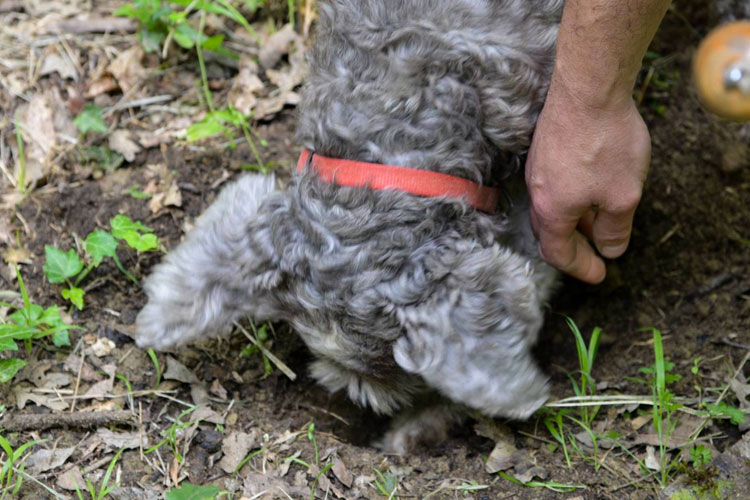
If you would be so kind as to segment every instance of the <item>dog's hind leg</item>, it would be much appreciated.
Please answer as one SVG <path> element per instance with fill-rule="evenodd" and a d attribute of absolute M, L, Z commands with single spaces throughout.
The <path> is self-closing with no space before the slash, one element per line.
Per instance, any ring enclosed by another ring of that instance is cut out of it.
<path fill-rule="evenodd" d="M 246 175 L 225 188 L 210 207 L 198 220 L 184 242 L 166 256 L 145 281 L 144 287 L 149 299 L 136 321 L 136 341 L 139 346 L 162 349 L 192 341 L 202 336 L 212 336 L 226 331 L 233 322 L 247 314 L 259 320 L 272 319 L 276 310 L 268 291 L 278 280 L 278 274 L 263 243 L 263 234 L 269 231 L 258 212 L 262 203 L 276 187 L 273 176 Z"/>

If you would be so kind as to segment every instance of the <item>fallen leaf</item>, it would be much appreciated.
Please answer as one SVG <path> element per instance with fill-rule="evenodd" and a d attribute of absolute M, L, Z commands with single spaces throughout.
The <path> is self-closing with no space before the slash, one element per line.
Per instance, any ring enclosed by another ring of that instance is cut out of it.
<path fill-rule="evenodd" d="M 79 489 L 83 491 L 86 485 L 86 482 L 80 471 L 76 466 L 59 475 L 56 483 L 58 487 L 70 491 L 75 491 Z"/>
<path fill-rule="evenodd" d="M 131 449 L 139 448 L 141 443 L 141 435 L 137 432 L 115 432 L 105 428 L 99 428 L 96 433 L 97 437 L 103 441 L 107 445 L 111 448 L 118 449 L 122 448 Z"/>
<path fill-rule="evenodd" d="M 239 63 L 239 71 L 237 75 L 234 79 L 227 99 L 234 107 L 242 113 L 247 115 L 251 112 L 257 100 L 256 96 L 266 87 L 258 75 L 258 66 L 253 59 L 246 56 L 241 56 Z"/>
<path fill-rule="evenodd" d="M 351 488 L 354 480 L 352 473 L 348 471 L 344 463 L 340 460 L 335 460 L 332 467 L 332 470 L 335 476 L 342 484 L 348 488 Z"/>
<path fill-rule="evenodd" d="M 101 370 L 105 372 L 108 376 L 107 378 L 92 385 L 86 392 L 83 397 L 86 398 L 101 399 L 112 392 L 114 381 L 115 370 L 116 368 L 114 364 L 106 364 L 101 367 Z"/>
<path fill-rule="evenodd" d="M 120 88 L 114 77 L 107 75 L 105 75 L 93 81 L 88 84 L 85 92 L 83 96 L 90 99 L 106 93 L 112 92 Z"/>
<path fill-rule="evenodd" d="M 115 349 L 116 345 L 113 341 L 107 338 L 101 337 L 97 337 L 94 343 L 90 346 L 90 350 L 96 357 L 100 358 L 109 355 Z"/>
<path fill-rule="evenodd" d="M 42 449 L 36 451 L 29 456 L 25 462 L 25 465 L 30 473 L 35 475 L 44 472 L 57 468 L 65 463 L 75 450 L 75 447 L 61 448 L 52 450 Z"/>
<path fill-rule="evenodd" d="M 304 479 L 305 472 L 299 471 L 302 475 L 302 480 L 305 484 L 303 487 L 295 483 L 291 484 L 279 478 L 254 472 L 249 472 L 244 478 L 242 489 L 242 493 L 249 498 L 268 498 L 292 498 L 301 499 L 310 497 L 310 489 L 306 487 L 306 482 Z"/>
<path fill-rule="evenodd" d="M 198 377 L 186 367 L 171 356 L 167 356 L 167 368 L 163 376 L 164 379 L 171 380 L 176 380 L 185 383 L 192 384 L 199 383 Z"/>
<path fill-rule="evenodd" d="M 108 145 L 111 150 L 121 154 L 128 163 L 134 161 L 136 154 L 142 150 L 141 146 L 135 142 L 133 140 L 129 131 L 125 129 L 119 129 L 112 132 L 109 136 L 108 141 Z"/>
<path fill-rule="evenodd" d="M 78 75 L 76 67 L 67 56 L 63 56 L 54 51 L 44 56 L 39 73 L 42 76 L 57 72 L 62 79 L 71 79 L 78 82 Z"/>
<path fill-rule="evenodd" d="M 262 45 L 258 55 L 259 62 L 263 68 L 272 68 L 280 61 L 283 56 L 289 53 L 291 44 L 302 37 L 296 33 L 291 25 L 287 23 L 279 30 L 268 38 Z"/>
<path fill-rule="evenodd" d="M 107 68 L 108 72 L 114 76 L 123 93 L 129 92 L 134 86 L 138 84 L 145 74 L 145 70 L 141 64 L 144 52 L 139 43 L 129 49 L 121 53 L 111 62 Z"/>
<path fill-rule="evenodd" d="M 658 459 L 655 454 L 655 448 L 652 446 L 647 446 L 646 450 L 645 465 L 647 469 L 656 471 L 660 470 L 660 463 Z"/>
<path fill-rule="evenodd" d="M 499 471 L 504 471 L 514 466 L 518 462 L 517 449 L 511 442 L 502 441 L 498 441 L 485 464 L 485 469 L 489 474 L 493 474 Z"/>
<path fill-rule="evenodd" d="M 55 411 L 62 411 L 68 409 L 68 403 L 60 399 L 57 395 L 49 396 L 32 392 L 30 386 L 23 384 L 19 384 L 12 389 L 16 402 L 17 409 L 23 409 L 29 401 L 33 402 L 39 406 L 44 406 Z"/>
<path fill-rule="evenodd" d="M 223 440 L 222 448 L 223 456 L 218 465 L 225 473 L 233 473 L 236 468 L 254 446 L 257 439 L 257 433 L 253 430 L 251 433 L 237 432 L 233 432 Z"/>
<path fill-rule="evenodd" d="M 216 396 L 221 399 L 227 400 L 228 396 L 227 390 L 220 384 L 218 377 L 211 383 L 209 391 Z"/>
<path fill-rule="evenodd" d="M 207 405 L 210 401 L 210 397 L 208 391 L 202 383 L 195 383 L 190 385 L 191 399 L 195 405 Z"/>
<path fill-rule="evenodd" d="M 28 249 L 20 247 L 11 247 L 3 253 L 3 258 L 6 263 L 11 264 L 32 264 L 31 256 L 32 256 L 31 252 Z"/>
<path fill-rule="evenodd" d="M 225 425 L 225 419 L 208 405 L 202 405 L 194 411 L 190 413 L 190 422 L 202 421 L 218 425 Z"/>
<path fill-rule="evenodd" d="M 81 367 L 81 357 L 73 354 L 71 354 L 66 359 L 64 363 L 64 368 L 71 373 L 77 375 L 80 369 L 81 376 L 81 380 L 87 382 L 95 382 L 100 380 L 100 377 L 97 373 L 88 363 L 84 361 Z"/>

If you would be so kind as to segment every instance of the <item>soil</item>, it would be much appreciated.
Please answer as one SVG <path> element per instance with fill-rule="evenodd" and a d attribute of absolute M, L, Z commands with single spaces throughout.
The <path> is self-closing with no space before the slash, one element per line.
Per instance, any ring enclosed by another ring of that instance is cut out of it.
<path fill-rule="evenodd" d="M 551 306 L 537 354 L 551 378 L 555 398 L 573 395 L 567 374 L 578 370 L 574 340 L 560 314 L 572 318 L 587 337 L 595 326 L 604 331 L 593 374 L 600 388 L 623 394 L 648 394 L 650 390 L 632 379 L 643 376 L 638 369 L 654 364 L 651 327 L 662 331 L 665 353 L 682 379 L 672 386 L 675 395 L 697 398 L 696 386 L 720 387 L 750 349 L 750 159 L 741 126 L 719 120 L 703 110 L 690 83 L 691 54 L 714 21 L 702 7 L 678 2 L 664 23 L 650 50 L 659 55 L 640 107 L 653 139 L 652 170 L 635 220 L 632 243 L 625 256 L 608 264 L 608 280 L 600 286 L 587 286 L 566 278 Z M 223 472 L 217 465 L 224 433 L 241 431 L 275 439 L 287 431 L 305 431 L 287 452 L 310 462 L 315 453 L 306 431 L 312 421 L 321 455 L 337 456 L 364 483 L 347 490 L 330 472 L 327 476 L 345 498 L 386 498 L 371 485 L 379 472 L 391 471 L 399 476 L 398 498 L 422 498 L 446 485 L 473 481 L 488 488 L 470 492 L 446 488 L 430 498 L 521 499 L 570 498 L 658 498 L 653 482 L 638 482 L 642 475 L 634 461 L 617 448 L 604 452 L 608 466 L 595 471 L 594 465 L 574 455 L 570 468 L 540 418 L 508 423 L 510 440 L 539 470 L 538 479 L 586 487 L 563 494 L 547 489 L 517 485 L 486 471 L 484 461 L 496 444 L 471 421 L 453 430 L 446 442 L 407 457 L 385 456 L 371 446 L 389 422 L 351 404 L 343 395 L 329 395 L 305 374 L 310 354 L 285 325 L 275 325 L 269 349 L 299 375 L 294 383 L 276 368 L 265 378 L 260 355 L 238 356 L 247 343 L 241 335 L 203 343 L 171 354 L 208 386 L 218 382 L 227 392 L 226 398 L 211 397 L 212 407 L 225 417 L 225 425 L 200 424 L 185 456 L 186 479 L 195 484 L 213 483 L 228 489 L 251 473 L 247 468 L 237 477 Z M 32 299 L 43 305 L 60 304 L 59 287 L 48 284 L 42 270 L 45 244 L 68 249 L 92 230 L 107 227 L 108 219 L 121 212 L 152 227 L 167 249 L 176 247 L 192 220 L 204 210 L 227 180 L 238 174 L 250 155 L 244 143 L 231 150 L 216 142 L 197 146 L 179 143 L 143 151 L 132 162 L 96 179 L 70 155 L 63 158 L 60 169 L 18 207 L 21 218 L 12 219 L 34 261 L 22 269 Z M 86 307 L 71 318 L 84 329 L 72 335 L 73 344 L 92 335 L 111 339 L 117 347 L 100 363 L 113 362 L 136 391 L 149 391 L 157 381 L 154 365 L 147 355 L 132 344 L 133 321 L 146 298 L 115 266 L 104 263 L 87 281 Z M 155 443 L 184 408 L 174 400 L 192 401 L 190 384 L 161 382 L 171 398 L 139 396 L 132 407 L 121 398 L 115 405 L 135 410 L 143 418 L 141 430 Z M 254 131 L 268 142 L 262 153 L 283 180 L 299 154 L 293 138 L 295 115 L 291 108 L 255 126 Z M 138 449 L 124 451 L 119 485 L 159 493 L 172 481 L 151 464 L 171 465 L 174 453 L 166 445 L 160 449 L 161 459 L 144 460 Z M 153 215 L 147 201 L 129 196 L 130 185 L 149 183 L 149 165 L 164 163 L 175 176 L 183 197 L 182 208 L 166 208 Z M 13 435 L 14 444 L 45 437 L 58 448 L 91 442 L 92 430 L 68 428 Z M 715 452 L 723 452 L 741 438 L 736 426 L 713 422 L 704 432 Z M 606 431 L 615 430 L 628 440 L 638 433 L 628 424 L 640 411 L 601 410 Z M 143 278 L 162 255 L 120 251 L 123 266 Z M 61 366 L 70 351 L 39 343 L 31 356 Z M 83 468 L 106 455 L 104 445 L 76 451 L 71 460 Z M 27 480 L 19 498 L 46 498 L 48 493 Z M 180 81 L 166 79 L 152 94 L 185 92 Z M 9 389 L 0 399 L 11 411 L 38 412 L 50 411 L 32 404 L 16 411 Z M 60 469 L 35 476 L 53 488 Z M 264 462 L 253 458 L 249 467 L 262 474 Z M 701 361 L 701 380 L 690 371 L 698 357 Z M 4 289 L 18 289 L 6 271 Z M 631 452 L 643 458 L 646 446 L 635 446 Z M 289 478 L 305 469 L 292 463 Z M 63 86 L 52 74 L 46 84 Z M 230 83 L 214 90 L 220 97 Z M 167 354 L 157 355 L 164 368 Z"/>

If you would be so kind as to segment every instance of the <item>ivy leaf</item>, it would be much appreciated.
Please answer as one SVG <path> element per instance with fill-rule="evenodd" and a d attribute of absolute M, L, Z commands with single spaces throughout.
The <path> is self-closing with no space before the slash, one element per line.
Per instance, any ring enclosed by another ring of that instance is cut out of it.
<path fill-rule="evenodd" d="M 179 488 L 173 489 L 166 493 L 166 500 L 213 500 L 219 494 L 220 490 L 217 486 L 213 485 L 198 486 L 188 483 L 183 483 Z"/>
<path fill-rule="evenodd" d="M 215 136 L 228 131 L 228 129 L 222 122 L 221 118 L 213 114 L 209 114 L 202 120 L 189 126 L 186 132 L 186 138 L 188 142 L 194 142 L 206 138 Z"/>
<path fill-rule="evenodd" d="M 11 380 L 15 376 L 17 372 L 27 364 L 25 361 L 19 359 L 13 358 L 9 358 L 7 359 L 0 359 L 0 383 L 5 383 Z"/>
<path fill-rule="evenodd" d="M 83 264 L 72 248 L 69 252 L 64 252 L 52 246 L 45 245 L 45 256 L 46 260 L 43 269 L 50 283 L 63 283 L 66 279 L 76 275 L 83 269 Z"/>
<path fill-rule="evenodd" d="M 76 287 L 69 288 L 63 289 L 61 293 L 63 297 L 68 300 L 76 306 L 79 310 L 83 310 L 83 304 L 84 290 L 80 288 Z"/>
<path fill-rule="evenodd" d="M 117 242 L 114 236 L 106 230 L 95 230 L 86 237 L 85 242 L 85 248 L 91 258 L 91 262 L 94 266 L 98 266 L 102 261 L 104 257 L 112 257 L 116 256 Z"/>
<path fill-rule="evenodd" d="M 156 235 L 152 234 L 140 234 L 133 232 L 129 232 L 124 235 L 125 242 L 132 248 L 139 252 L 145 252 L 159 248 L 159 241 Z"/>
<path fill-rule="evenodd" d="M 52 341 L 55 346 L 60 347 L 71 346 L 68 329 L 63 330 L 55 331 L 52 336 Z"/>
<path fill-rule="evenodd" d="M 115 238 L 124 239 L 122 235 L 123 234 L 128 231 L 135 231 L 139 233 L 150 233 L 154 230 L 137 221 L 132 221 L 129 217 L 119 214 L 110 220 L 110 225 L 112 229 L 112 233 Z"/>
<path fill-rule="evenodd" d="M 102 117 L 102 109 L 92 104 L 87 104 L 81 112 L 76 117 L 73 121 L 76 126 L 82 134 L 86 134 L 90 131 L 105 133 L 109 133 L 109 129 L 104 121 Z"/>

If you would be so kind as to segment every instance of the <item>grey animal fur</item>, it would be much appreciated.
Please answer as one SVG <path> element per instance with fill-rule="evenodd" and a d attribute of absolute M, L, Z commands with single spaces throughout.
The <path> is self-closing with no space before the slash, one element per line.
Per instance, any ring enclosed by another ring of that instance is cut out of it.
<path fill-rule="evenodd" d="M 436 433 L 456 418 L 457 408 L 471 408 L 492 416 L 527 418 L 548 396 L 547 382 L 531 355 L 556 274 L 540 260 L 529 223 L 521 166 L 550 78 L 562 0 L 330 0 L 320 3 L 320 20 L 300 110 L 298 140 L 303 146 L 324 155 L 436 171 L 501 186 L 514 199 L 511 209 L 492 215 L 478 212 L 459 199 L 423 198 L 400 192 L 340 187 L 322 182 L 310 171 L 295 176 L 285 191 L 275 191 L 273 178 L 247 174 L 224 190 L 184 241 L 159 264 L 144 284 L 149 301 L 137 318 L 137 345 L 164 349 L 229 330 L 231 323 L 248 315 L 259 321 L 287 319 L 317 357 L 311 368 L 313 376 L 331 391 L 344 390 L 353 401 L 389 416 L 432 393 L 455 404 L 442 416 L 431 406 L 386 436 L 384 447 L 402 452 L 421 439 L 414 431 L 427 421 Z"/>

